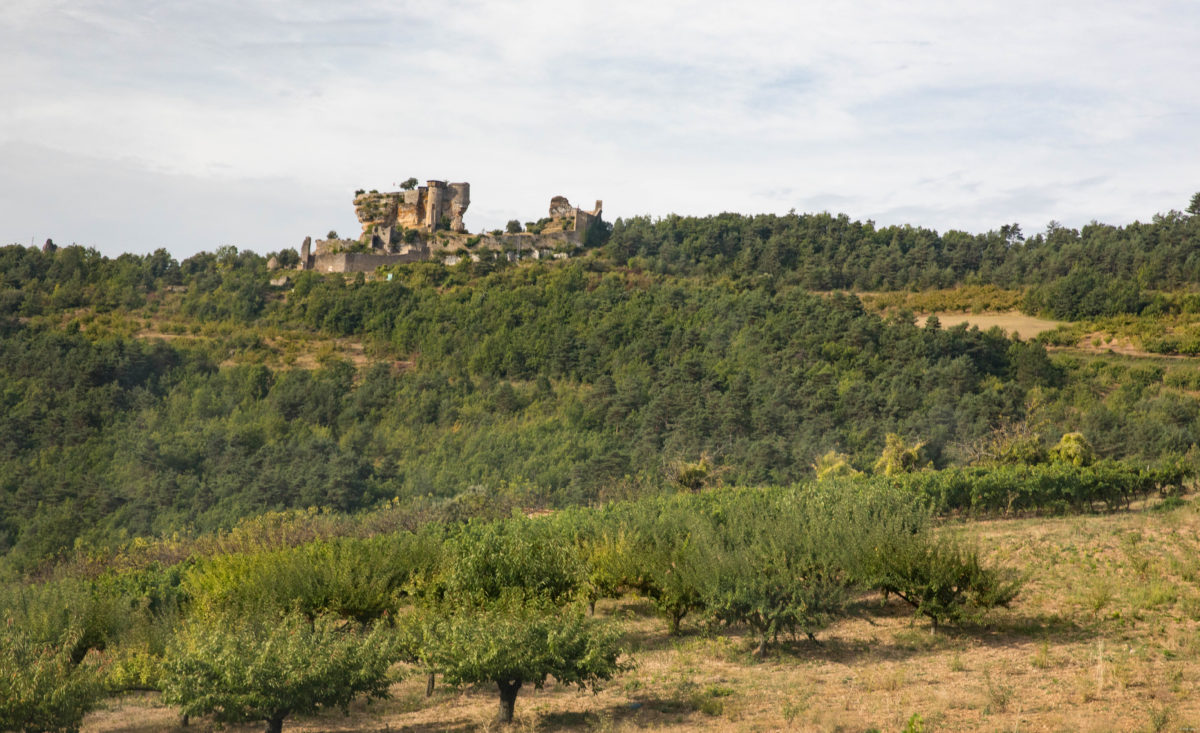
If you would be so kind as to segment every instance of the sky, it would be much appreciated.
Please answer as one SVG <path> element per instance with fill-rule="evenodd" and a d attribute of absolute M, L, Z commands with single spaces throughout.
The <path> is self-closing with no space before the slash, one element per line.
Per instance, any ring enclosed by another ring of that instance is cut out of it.
<path fill-rule="evenodd" d="M 603 198 L 605 217 L 830 211 L 877 222 L 979 232 L 1018 222 L 1028 235 L 1055 221 L 1074 228 L 1094 220 L 1119 225 L 1186 207 L 1200 180 L 1200 2 L 1187 1 L 831 1 L 654 2 L 313 0 L 3 0 L 0 9 L 0 243 L 80 243 L 109 255 L 165 248 L 179 258 L 226 245 L 268 253 L 335 230 L 348 237 L 360 232 L 351 202 L 356 189 L 394 190 L 407 177 L 470 182 L 472 202 L 464 221 L 472 232 L 544 217 L 551 197 L 562 194 L 584 209 Z"/>

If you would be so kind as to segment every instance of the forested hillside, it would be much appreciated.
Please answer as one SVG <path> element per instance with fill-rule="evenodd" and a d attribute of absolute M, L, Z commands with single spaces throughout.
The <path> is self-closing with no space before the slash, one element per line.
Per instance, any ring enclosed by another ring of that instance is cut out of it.
<path fill-rule="evenodd" d="M 1013 228 L 976 236 L 874 226 L 824 215 L 618 221 L 605 247 L 565 263 L 521 265 L 489 260 L 449 268 L 431 262 L 397 267 L 389 280 L 301 274 L 287 289 L 270 288 L 264 257 L 228 247 L 177 263 L 165 253 L 109 259 L 75 246 L 48 253 L 16 246 L 0 249 L 0 376 L 0 545 L 15 567 L 29 568 L 81 538 L 92 544 L 182 528 L 212 529 L 267 510 L 315 505 L 351 512 L 394 499 L 405 503 L 502 492 L 524 506 L 560 506 L 656 491 L 690 468 L 712 481 L 735 484 L 788 483 L 811 476 L 818 458 L 835 451 L 857 470 L 870 470 L 892 432 L 921 447 L 921 459 L 937 466 L 971 463 L 997 431 L 1016 429 L 1048 449 L 1066 432 L 1082 431 L 1101 458 L 1172 459 L 1190 451 L 1200 433 L 1195 367 L 1049 355 L 1043 346 L 964 328 L 917 327 L 908 313 L 878 316 L 853 296 L 813 294 L 812 289 L 960 284 L 1033 285 L 1026 300 L 1082 277 L 1097 277 L 1115 288 L 1174 287 L 1195 280 L 1197 218 L 1173 214 L 1146 225 L 1057 230 L 1022 241 Z M 354 363 L 328 348 L 308 367 L 282 355 L 284 335 L 314 343 L 348 338 L 364 345 L 366 356 Z"/>
<path fill-rule="evenodd" d="M 789 701 L 780 712 L 724 698 L 752 690 L 634 673 L 627 661 L 679 656 L 678 635 L 701 631 L 735 679 L 770 655 L 809 655 L 827 631 L 837 645 L 858 634 L 852 654 L 890 655 L 906 643 L 897 618 L 910 613 L 970 636 L 999 611 L 1018 645 L 1042 633 L 1045 659 L 1091 646 L 1093 632 L 1117 646 L 1161 642 L 1151 634 L 1124 637 L 1124 616 L 1098 617 L 1116 593 L 1132 621 L 1196 615 L 1193 595 L 1149 580 L 1149 571 L 1194 581 L 1194 560 L 1144 557 L 1136 531 L 1122 544 L 1139 581 L 1080 591 L 1079 609 L 1027 618 L 1013 603 L 1064 595 L 959 538 L 955 520 L 1145 510 L 1158 533 L 1192 522 L 1186 493 L 1200 463 L 1200 363 L 1183 355 L 1200 351 L 1200 295 L 1193 291 L 1198 217 L 1172 213 L 1146 225 L 1051 230 L 1025 240 L 1014 226 L 980 236 L 872 226 L 826 215 L 617 221 L 605 243 L 562 261 L 514 264 L 489 255 L 451 267 L 420 262 L 360 276 L 268 271 L 265 257 L 227 247 L 178 262 L 165 252 L 109 259 L 83 248 L 0 248 L 0 617 L 0 729 L 70 730 L 116 697 L 138 690 L 168 716 L 200 716 L 198 726 L 258 719 L 277 732 L 294 717 L 384 696 L 419 675 L 426 691 L 495 687 L 502 721 L 513 719 L 521 686 L 590 687 L 618 676 L 622 715 L 753 715 L 773 726 L 813 717 Z M 1065 322 L 1030 340 L 938 321 L 938 317 L 1018 306 Z M 1096 557 L 1070 537 L 1055 560 L 1094 574 Z M 446 725 L 445 695 L 396 703 Z M 987 679 L 988 715 L 1003 711 L 1003 690 Z M 1124 355 L 1102 349 L 1118 337 L 1142 339 Z M 1194 651 L 1163 648 L 1163 658 L 1194 658 Z M 831 652 L 845 681 L 845 649 Z M 1179 683 L 1163 699 L 1187 699 Z"/>

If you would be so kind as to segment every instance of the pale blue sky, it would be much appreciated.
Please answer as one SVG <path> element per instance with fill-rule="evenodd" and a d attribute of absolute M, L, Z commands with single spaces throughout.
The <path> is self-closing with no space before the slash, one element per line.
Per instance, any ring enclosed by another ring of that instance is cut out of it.
<path fill-rule="evenodd" d="M 539 218 L 556 193 L 585 206 L 604 198 L 606 216 L 831 211 L 878 222 L 983 231 L 1014 221 L 1035 232 L 1053 218 L 1074 227 L 1095 219 L 1119 225 L 1185 206 L 1200 184 L 1200 2 L 998 2 L 570 2 L 546 0 L 440 3 L 369 0 L 4 0 L 0 11 L 0 242 L 79 242 L 112 254 L 166 247 L 179 257 L 227 244 L 264 252 L 297 245 L 307 235 L 358 234 L 350 201 L 356 188 L 387 190 L 409 176 L 471 181 L 473 202 L 465 220 L 472 231 Z"/>

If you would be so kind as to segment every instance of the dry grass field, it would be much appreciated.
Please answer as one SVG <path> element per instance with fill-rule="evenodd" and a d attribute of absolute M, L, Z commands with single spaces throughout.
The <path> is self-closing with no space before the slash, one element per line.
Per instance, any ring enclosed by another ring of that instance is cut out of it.
<path fill-rule="evenodd" d="M 861 614 L 819 633 L 820 646 L 805 640 L 790 642 L 761 661 L 751 657 L 752 641 L 735 633 L 711 632 L 691 625 L 681 637 L 669 637 L 644 601 L 634 599 L 601 605 L 599 612 L 624 622 L 632 667 L 594 694 L 549 684 L 544 690 L 523 689 L 518 700 L 516 730 L 813 731 L 1185 731 L 1200 727 L 1200 513 L 1197 501 L 1166 510 L 1140 510 L 1121 514 L 986 521 L 951 525 L 943 529 L 976 541 L 991 559 L 1024 572 L 1028 582 L 1013 608 L 993 613 L 982 626 L 931 632 L 928 623 L 915 619 L 904 605 L 874 597 L 862 598 Z M 424 696 L 424 680 L 414 677 L 394 686 L 392 700 L 353 708 L 348 718 L 338 713 L 289 721 L 285 731 L 494 731 L 495 690 L 487 687 L 463 691 L 439 688 L 431 699 Z M 85 720 L 85 732 L 177 730 L 177 715 L 146 694 L 112 701 Z M 182 731 L 208 731 L 212 727 L 201 719 Z"/>
<path fill-rule="evenodd" d="M 997 326 L 1006 333 L 1015 335 L 1024 340 L 1032 339 L 1039 334 L 1057 328 L 1062 322 L 1029 316 L 1017 311 L 1000 312 L 969 313 L 957 312 L 940 312 L 934 313 L 944 329 L 964 323 L 970 326 L 976 326 L 983 332 Z M 917 316 L 916 324 L 923 327 L 930 314 Z"/>

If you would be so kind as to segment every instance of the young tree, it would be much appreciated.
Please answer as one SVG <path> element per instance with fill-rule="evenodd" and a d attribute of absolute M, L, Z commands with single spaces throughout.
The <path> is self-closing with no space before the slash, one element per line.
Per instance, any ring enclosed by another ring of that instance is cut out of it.
<path fill-rule="evenodd" d="M 751 628 L 760 640 L 754 654 L 761 657 L 780 634 L 803 632 L 812 640 L 815 633 L 844 612 L 854 582 L 845 548 L 858 544 L 855 536 L 866 528 L 843 510 L 853 500 L 828 489 L 822 493 L 813 492 L 780 492 L 776 494 L 746 491 L 728 498 L 720 509 L 721 522 L 717 530 L 719 551 L 711 553 L 713 570 L 704 592 L 704 606 L 715 619 L 727 624 L 742 624 Z"/>
<path fill-rule="evenodd" d="M 966 548 L 952 541 L 931 538 L 928 534 L 893 535 L 890 541 L 879 544 L 874 558 L 876 563 L 874 585 L 882 590 L 896 595 L 912 606 L 917 614 L 929 617 L 935 633 L 942 622 L 961 622 L 979 618 L 984 612 L 997 607 L 1006 607 L 1018 595 L 1022 581 L 999 569 L 986 567 L 980 559 L 978 551 Z"/>
<path fill-rule="evenodd" d="M 25 731 L 77 731 L 84 716 L 95 704 L 103 689 L 96 667 L 87 661 L 76 665 L 71 658 L 71 650 L 79 643 L 79 631 L 69 632 L 56 644 L 39 643 L 21 631 L 10 628 L 0 635 L 0 730 Z"/>
<path fill-rule="evenodd" d="M 184 716 L 212 714 L 220 721 L 267 721 L 267 733 L 279 733 L 287 716 L 336 707 L 346 710 L 354 697 L 383 698 L 388 695 L 389 669 L 396 656 L 396 645 L 381 624 L 364 633 L 330 616 L 320 616 L 311 622 L 295 611 L 280 619 L 263 617 L 237 621 L 215 615 L 188 623 L 169 650 L 164 665 L 163 700 L 179 706 Z"/>
<path fill-rule="evenodd" d="M 1079 467 L 1091 465 L 1095 460 L 1095 454 L 1093 446 L 1081 432 L 1070 432 L 1062 435 L 1059 442 L 1050 451 L 1051 459 Z"/>
<path fill-rule="evenodd" d="M 832 478 L 847 478 L 861 475 L 860 471 L 856 470 L 850 463 L 850 456 L 831 449 L 815 461 L 813 467 L 817 480 Z"/>
<path fill-rule="evenodd" d="M 533 596 L 514 590 L 497 599 L 480 604 L 456 605 L 451 601 L 415 614 L 408 624 L 410 658 L 443 675 L 446 682 L 456 686 L 495 682 L 499 696 L 498 721 L 511 724 L 518 692 L 528 683 L 540 689 L 551 675 L 558 683 L 592 688 L 600 681 L 609 679 L 620 670 L 617 631 L 608 625 L 586 617 L 579 603 L 560 608 L 544 596 Z"/>
<path fill-rule="evenodd" d="M 549 521 L 515 518 L 500 522 L 468 524 L 450 543 L 440 571 L 421 585 L 419 609 L 405 619 L 404 656 L 435 675 L 439 673 L 453 686 L 495 681 L 500 695 L 500 721 L 511 722 L 517 693 L 525 683 L 541 688 L 549 675 L 564 684 L 587 686 L 611 677 L 619 668 L 616 632 L 608 626 L 585 617 L 580 599 L 585 581 L 584 570 L 574 543 Z"/>
<path fill-rule="evenodd" d="M 815 559 L 803 557 L 764 537 L 764 541 L 740 548 L 724 557 L 723 567 L 712 590 L 706 594 L 705 604 L 713 617 L 727 624 L 744 624 L 754 631 L 759 641 L 754 653 L 759 657 L 764 656 L 770 643 L 776 640 L 779 634 L 803 632 L 811 639 L 832 620 L 843 613 L 849 598 L 849 582 L 844 571 Z"/>
<path fill-rule="evenodd" d="M 677 501 L 656 506 L 647 504 L 631 520 L 636 536 L 637 571 L 633 586 L 652 600 L 657 612 L 667 620 L 669 633 L 679 634 L 682 620 L 690 613 L 704 609 L 704 591 L 711 578 L 714 567 L 713 557 L 714 539 L 709 521 L 697 515 L 692 506 Z"/>

